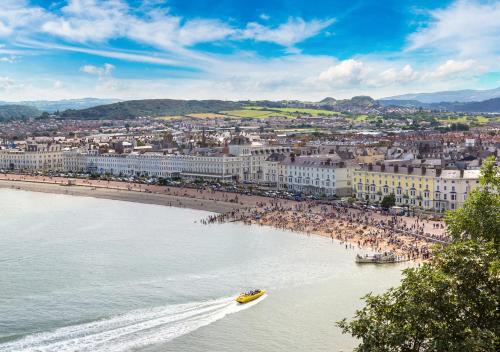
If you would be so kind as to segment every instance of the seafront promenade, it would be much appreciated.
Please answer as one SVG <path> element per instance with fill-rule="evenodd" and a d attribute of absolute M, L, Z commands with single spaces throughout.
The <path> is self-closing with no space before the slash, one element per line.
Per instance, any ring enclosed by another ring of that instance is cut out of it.
<path fill-rule="evenodd" d="M 9 174 L 0 174 L 0 188 L 11 188 L 29 191 L 93 197 L 195 209 L 209 211 L 217 214 L 201 221 L 207 224 L 230 221 L 240 221 L 247 224 L 258 224 L 306 234 L 313 234 L 331 238 L 340 242 L 350 249 L 359 248 L 368 249 L 376 252 L 393 251 L 410 259 L 420 261 L 430 257 L 432 250 L 431 246 L 436 243 L 444 243 L 448 241 L 442 222 L 432 221 L 417 217 L 393 216 L 370 210 L 362 210 L 350 208 L 336 204 L 327 205 L 312 201 L 298 201 L 201 189 L 141 184 L 128 182 L 79 179 L 71 179 L 71 185 L 68 184 L 69 179 L 61 177 L 33 176 Z"/>

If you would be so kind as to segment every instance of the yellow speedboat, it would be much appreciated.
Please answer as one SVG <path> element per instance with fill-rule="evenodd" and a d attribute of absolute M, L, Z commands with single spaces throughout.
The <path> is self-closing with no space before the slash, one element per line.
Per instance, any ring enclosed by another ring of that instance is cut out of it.
<path fill-rule="evenodd" d="M 261 289 L 257 289 L 252 291 L 240 294 L 236 299 L 237 302 L 242 304 L 247 303 L 256 299 L 264 295 L 265 294 L 265 290 Z"/>

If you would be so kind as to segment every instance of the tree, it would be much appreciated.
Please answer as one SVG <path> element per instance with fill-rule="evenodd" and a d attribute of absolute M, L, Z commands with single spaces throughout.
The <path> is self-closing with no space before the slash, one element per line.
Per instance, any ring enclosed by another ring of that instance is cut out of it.
<path fill-rule="evenodd" d="M 500 228 L 498 218 L 498 181 L 499 169 L 492 160 L 487 160 L 482 166 L 481 188 L 471 193 L 461 210 L 446 215 L 449 234 L 455 239 L 453 243 L 445 247 L 436 248 L 434 259 L 418 268 L 404 270 L 400 287 L 392 288 L 380 295 L 368 295 L 364 297 L 366 306 L 356 312 L 353 321 L 343 320 L 337 323 L 344 333 L 349 333 L 361 340 L 355 351 L 387 352 L 456 351 L 500 351 L 500 272 L 498 243 Z"/>
<path fill-rule="evenodd" d="M 380 204 L 382 208 L 386 210 L 394 206 L 396 201 L 395 196 L 392 192 L 390 195 L 384 196 Z"/>
<path fill-rule="evenodd" d="M 480 178 L 481 188 L 472 191 L 464 205 L 455 212 L 451 212 L 446 215 L 446 220 L 448 227 L 448 233 L 456 240 L 467 240 L 469 239 L 487 241 L 492 241 L 499 247 L 500 231 L 500 198 L 499 194 L 500 188 L 500 168 L 496 166 L 493 158 L 489 158 L 484 161 L 482 168 L 482 174 Z"/>

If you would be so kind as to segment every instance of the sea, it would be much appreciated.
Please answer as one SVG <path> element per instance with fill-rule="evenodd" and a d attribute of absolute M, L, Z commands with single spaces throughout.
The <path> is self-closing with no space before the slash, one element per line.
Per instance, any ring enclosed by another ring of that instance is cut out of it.
<path fill-rule="evenodd" d="M 371 292 L 379 293 L 399 283 L 405 264 L 381 266 L 355 264 L 354 255 L 362 251 L 330 239 L 279 230 L 270 227 L 235 223 L 203 225 L 199 221 L 212 214 L 202 211 L 111 200 L 31 192 L 0 188 L 0 352 L 60 351 L 249 351 L 258 352 L 281 351 L 351 351 L 358 342 L 350 336 L 342 334 L 335 322 L 352 316 L 363 304 L 360 298 Z M 234 301 L 238 293 L 257 288 L 267 289 L 266 296 L 242 306 Z"/>

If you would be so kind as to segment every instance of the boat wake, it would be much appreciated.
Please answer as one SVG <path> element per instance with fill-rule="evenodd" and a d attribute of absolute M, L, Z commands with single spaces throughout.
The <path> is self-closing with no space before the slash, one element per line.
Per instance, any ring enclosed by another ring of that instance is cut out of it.
<path fill-rule="evenodd" d="M 112 352 L 128 350 L 168 341 L 224 318 L 227 315 L 247 309 L 262 301 L 266 296 L 266 295 L 252 302 L 242 305 L 234 301 L 234 297 L 230 297 L 207 301 L 173 305 L 133 311 L 125 314 L 106 319 L 83 324 L 64 327 L 53 331 L 29 335 L 20 339 L 0 345 L 0 352 L 42 351 L 46 352 L 55 351 L 107 351 Z"/>

